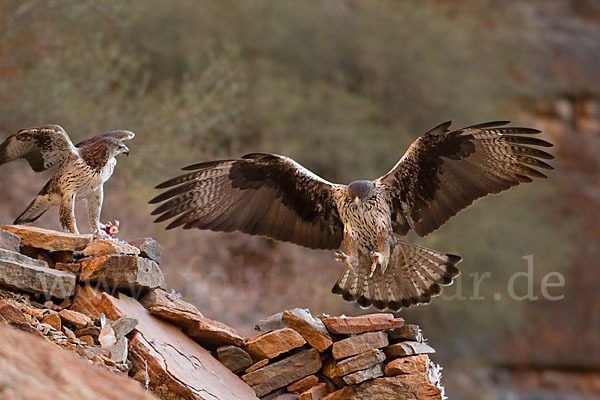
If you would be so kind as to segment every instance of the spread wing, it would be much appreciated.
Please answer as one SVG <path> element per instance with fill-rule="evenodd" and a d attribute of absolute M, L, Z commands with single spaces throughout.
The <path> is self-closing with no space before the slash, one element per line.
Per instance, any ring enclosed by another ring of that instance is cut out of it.
<path fill-rule="evenodd" d="M 553 159 L 552 155 L 536 147 L 552 147 L 551 143 L 531 136 L 541 132 L 535 129 L 514 127 L 502 127 L 509 122 L 500 121 L 481 124 L 449 132 L 450 122 L 439 125 L 416 140 L 392 170 L 377 180 L 391 191 L 394 211 L 393 219 L 395 232 L 405 235 L 410 228 L 421 237 L 433 231 L 449 219 L 481 197 L 501 192 L 519 184 L 532 182 L 532 178 L 547 178 L 544 174 L 533 168 L 554 169 L 549 165 L 539 159 Z"/>
<path fill-rule="evenodd" d="M 84 140 L 76 144 L 75 147 L 82 148 L 93 144 L 98 142 L 101 138 L 109 137 L 114 138 L 121 141 L 130 140 L 136 135 L 133 132 L 125 130 L 117 130 L 111 131 L 106 133 L 100 134 Z"/>
<path fill-rule="evenodd" d="M 26 159 L 34 171 L 38 172 L 43 171 L 55 165 L 75 153 L 75 149 L 70 139 L 65 131 L 61 126 L 55 125 L 45 125 L 21 130 L 15 135 L 8 137 L 0 146 L 0 165 L 14 160 L 20 158 Z"/>
<path fill-rule="evenodd" d="M 152 199 L 151 204 L 164 202 L 151 213 L 159 216 L 154 222 L 159 222 L 174 218 L 166 228 L 170 229 L 181 226 L 185 229 L 197 228 L 228 232 L 237 230 L 253 235 L 261 235 L 282 241 L 287 241 L 311 248 L 334 249 L 339 248 L 343 239 L 343 226 L 331 193 L 333 184 L 317 176 L 289 158 L 270 154 L 257 153 L 245 155 L 240 159 L 205 162 L 189 166 L 183 169 L 193 171 L 160 184 L 157 188 L 172 188 Z"/>

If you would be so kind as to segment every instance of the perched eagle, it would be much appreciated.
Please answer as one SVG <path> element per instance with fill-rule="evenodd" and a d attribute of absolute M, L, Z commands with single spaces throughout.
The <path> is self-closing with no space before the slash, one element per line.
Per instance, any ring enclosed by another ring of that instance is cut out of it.
<path fill-rule="evenodd" d="M 15 135 L 8 137 L 0 146 L 0 165 L 21 158 L 26 159 L 34 171 L 40 172 L 57 165 L 58 169 L 22 214 L 14 221 L 16 225 L 35 221 L 51 207 L 58 204 L 61 226 L 72 233 L 78 233 L 74 211 L 75 199 L 82 199 L 86 202 L 91 229 L 96 237 L 104 236 L 103 230 L 104 226 L 99 222 L 103 199 L 103 185 L 112 175 L 116 162 L 115 157 L 120 154 L 129 154 L 129 150 L 122 141 L 133 139 L 134 133 L 123 130 L 112 131 L 92 137 L 74 145 L 63 128 L 57 125 L 46 125 L 21 130 Z"/>
<path fill-rule="evenodd" d="M 509 122 L 490 122 L 450 131 L 450 121 L 432 129 L 417 139 L 389 173 L 373 181 L 361 180 L 345 185 L 331 183 L 314 174 L 289 158 L 270 154 L 249 154 L 237 159 L 204 162 L 183 168 L 190 172 L 157 185 L 159 189 L 173 187 L 152 199 L 150 203 L 162 203 L 153 212 L 159 222 L 174 218 L 166 229 L 182 226 L 186 229 L 196 228 L 228 232 L 237 230 L 253 235 L 260 235 L 317 249 L 338 249 L 344 241 L 345 251 L 336 251 L 336 259 L 345 263 L 347 267 L 334 286 L 333 291 L 348 301 L 357 301 L 362 307 L 396 310 L 429 301 L 441 292 L 440 285 L 449 285 L 459 272 L 456 266 L 461 260 L 459 256 L 443 254 L 400 239 L 411 230 L 421 237 L 429 234 L 478 198 L 503 191 L 520 183 L 532 182 L 532 177 L 547 177 L 533 167 L 553 169 L 540 159 L 553 159 L 552 155 L 532 146 L 551 147 L 549 142 L 530 136 L 541 132 L 530 128 L 502 127 Z"/>

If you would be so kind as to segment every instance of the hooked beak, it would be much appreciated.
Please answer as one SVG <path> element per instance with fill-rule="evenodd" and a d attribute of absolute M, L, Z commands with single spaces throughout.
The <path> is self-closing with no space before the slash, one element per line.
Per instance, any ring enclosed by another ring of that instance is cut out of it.
<path fill-rule="evenodd" d="M 127 156 L 129 156 L 129 152 L 130 152 L 128 148 L 126 146 L 125 149 L 122 153 L 126 155 Z"/>
<path fill-rule="evenodd" d="M 360 201 L 359 197 L 355 197 L 353 201 L 356 209 L 360 206 L 361 201 Z"/>

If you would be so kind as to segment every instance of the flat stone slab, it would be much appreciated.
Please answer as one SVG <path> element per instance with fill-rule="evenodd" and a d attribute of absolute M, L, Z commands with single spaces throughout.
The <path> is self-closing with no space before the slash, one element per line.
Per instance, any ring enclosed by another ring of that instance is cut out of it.
<path fill-rule="evenodd" d="M 302 393 L 306 391 L 314 386 L 318 384 L 319 381 L 317 375 L 310 375 L 302 379 L 291 384 L 287 387 L 287 391 L 293 393 Z"/>
<path fill-rule="evenodd" d="M 50 269 L 45 261 L 36 260 L 12 251 L 0 249 L 0 285 L 17 290 L 43 295 L 48 297 L 65 298 L 73 296 L 75 292 L 76 280 L 76 275 L 58 270 Z"/>
<path fill-rule="evenodd" d="M 350 337 L 334 343 L 332 349 L 332 354 L 334 359 L 338 360 L 356 355 L 374 349 L 388 346 L 388 335 L 384 332 L 380 331 L 378 332 L 370 332 Z"/>
<path fill-rule="evenodd" d="M 385 367 L 385 376 L 393 376 L 405 374 L 421 374 L 429 372 L 429 357 L 425 354 L 399 358 L 390 361 Z"/>
<path fill-rule="evenodd" d="M 335 392 L 329 394 L 322 399 L 327 400 L 372 400 L 374 399 L 381 400 L 415 399 L 422 400 L 442 400 L 442 394 L 440 389 L 429 381 L 428 378 L 418 375 L 400 375 L 393 377 L 385 377 L 368 380 L 360 384 L 356 385 L 347 386 Z"/>
<path fill-rule="evenodd" d="M 369 368 L 376 364 L 382 363 L 386 359 L 384 352 L 378 349 L 374 349 L 358 355 L 341 361 L 336 364 L 336 376 L 343 376 L 361 370 Z"/>
<path fill-rule="evenodd" d="M 128 255 L 109 255 L 105 256 L 83 258 L 79 262 L 82 266 L 79 278 L 81 282 L 89 282 L 96 283 L 108 292 L 113 293 L 117 290 L 126 290 L 135 297 L 139 297 L 143 293 L 156 288 L 166 288 L 164 277 L 157 264 L 151 260 L 139 257 Z"/>
<path fill-rule="evenodd" d="M 401 318 L 394 318 L 393 314 L 385 313 L 379 313 L 377 314 L 371 314 L 354 317 L 329 317 L 322 319 L 323 322 L 330 332 L 336 334 L 356 334 L 368 332 L 393 329 L 402 327 L 405 321 Z"/>
<path fill-rule="evenodd" d="M 83 328 L 89 324 L 93 324 L 92 320 L 87 316 L 79 312 L 66 309 L 59 311 L 60 317 L 65 321 L 72 325 L 77 329 Z"/>
<path fill-rule="evenodd" d="M 20 250 L 21 239 L 13 233 L 3 229 L 0 229 L 0 249 L 3 249 L 16 252 L 19 252 Z"/>
<path fill-rule="evenodd" d="M 423 338 L 420 329 L 418 325 L 410 324 L 406 324 L 401 327 L 388 332 L 388 337 L 391 342 L 406 341 L 404 340 L 422 342 Z"/>
<path fill-rule="evenodd" d="M 280 329 L 287 327 L 282 323 L 282 319 L 283 311 L 278 313 L 262 319 L 255 325 L 255 331 L 268 332 L 275 330 Z"/>
<path fill-rule="evenodd" d="M 387 357 L 391 359 L 392 358 L 410 356 L 418 354 L 424 354 L 435 353 L 435 351 L 432 347 L 427 344 L 423 342 L 416 342 L 406 341 L 395 344 L 387 346 L 384 350 Z"/>
<path fill-rule="evenodd" d="M 344 382 L 349 385 L 355 385 L 364 382 L 364 381 L 384 376 L 384 370 L 382 364 L 377 364 L 364 370 L 357 371 L 343 377 Z"/>
<path fill-rule="evenodd" d="M 21 225 L 3 225 L 2 229 L 13 233 L 21 238 L 21 244 L 47 250 L 62 251 L 81 251 L 91 242 L 93 238 L 91 234 L 79 235 L 51 230 L 36 227 Z"/>
<path fill-rule="evenodd" d="M 312 387 L 306 391 L 299 395 L 298 400 L 319 400 L 323 398 L 328 392 L 326 383 L 321 383 Z"/>
<path fill-rule="evenodd" d="M 242 379 L 247 383 L 252 386 L 257 396 L 261 397 L 273 391 L 288 385 L 291 383 L 310 375 L 317 373 L 321 369 L 322 363 L 321 358 L 318 352 L 314 349 L 310 349 L 295 354 L 284 359 L 242 376 Z"/>
<path fill-rule="evenodd" d="M 175 294 L 169 293 L 161 289 L 155 289 L 151 291 L 140 300 L 144 307 L 153 314 L 165 319 L 175 322 L 179 320 L 184 320 L 197 317 L 204 317 L 202 313 L 193 305 L 183 300 Z"/>
<path fill-rule="evenodd" d="M 289 328 L 283 328 L 257 336 L 246 341 L 246 348 L 248 352 L 254 360 L 259 360 L 267 358 L 271 359 L 288 352 L 295 348 L 303 346 L 306 342 L 300 334 Z"/>
<path fill-rule="evenodd" d="M 151 315 L 141 304 L 131 297 L 119 293 L 117 298 L 106 295 L 114 309 L 111 314 L 131 317 L 139 321 L 129 345 L 129 359 L 133 365 L 131 374 L 138 377 L 141 382 L 145 381 L 146 369 L 150 378 L 150 388 L 158 394 L 168 394 L 169 398 L 198 399 L 210 400 L 221 399 L 257 399 L 252 389 L 203 348 L 173 325 Z"/>
<path fill-rule="evenodd" d="M 320 352 L 327 350 L 333 343 L 330 335 L 322 321 L 313 317 L 307 309 L 295 308 L 296 309 L 286 310 L 281 317 L 281 322 L 286 326 L 298 332 L 309 344 Z"/>
<path fill-rule="evenodd" d="M 146 238 L 140 238 L 129 242 L 129 244 L 139 249 L 140 251 L 140 256 L 150 259 L 154 261 L 160 265 L 163 255 L 164 249 L 162 245 L 158 242 L 152 238 L 148 237 Z"/>
<path fill-rule="evenodd" d="M 84 256 L 97 256 L 118 254 L 133 255 L 139 255 L 140 251 L 137 247 L 133 246 L 126 242 L 115 240 L 96 240 L 87 245 L 83 251 Z"/>
<path fill-rule="evenodd" d="M 204 347 L 213 350 L 220 346 L 229 345 L 242 346 L 245 339 L 241 334 L 234 329 L 220 322 L 205 318 L 194 306 L 163 290 L 154 290 L 144 297 L 141 302 L 151 313 L 170 322 L 176 326 L 180 327 L 187 335 L 191 337 Z"/>
<path fill-rule="evenodd" d="M 218 360 L 230 370 L 235 373 L 239 373 L 245 370 L 252 365 L 252 359 L 248 353 L 241 348 L 236 346 L 229 345 L 218 347 L 216 351 Z"/>

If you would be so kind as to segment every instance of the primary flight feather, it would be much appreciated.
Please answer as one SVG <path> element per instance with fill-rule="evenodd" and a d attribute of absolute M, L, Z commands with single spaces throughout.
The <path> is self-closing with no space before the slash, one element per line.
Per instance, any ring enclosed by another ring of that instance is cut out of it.
<path fill-rule="evenodd" d="M 348 266 L 331 290 L 349 301 L 357 301 L 362 307 L 396 310 L 429 301 L 441 292 L 441 285 L 449 285 L 459 272 L 456 266 L 462 259 L 458 256 L 445 254 L 410 243 L 400 238 L 411 230 L 421 237 L 429 234 L 478 198 L 503 191 L 513 186 L 547 176 L 535 168 L 552 169 L 543 159 L 553 159 L 552 155 L 538 148 L 553 146 L 549 142 L 533 137 L 541 131 L 529 128 L 505 127 L 508 122 L 499 121 L 481 124 L 451 131 L 449 122 L 439 125 L 418 138 L 394 167 L 385 175 L 372 181 L 361 180 L 345 185 L 332 183 L 316 175 L 288 157 L 260 153 L 248 154 L 239 159 L 210 161 L 189 166 L 183 169 L 190 172 L 161 183 L 157 188 L 168 189 L 151 200 L 152 204 L 161 203 L 151 214 L 159 216 L 154 222 L 170 220 L 167 229 L 181 226 L 185 229 L 195 228 L 226 232 L 239 231 L 254 235 L 260 235 L 316 249 L 339 249 L 343 242 L 345 251 L 336 251 L 336 259 Z"/>

